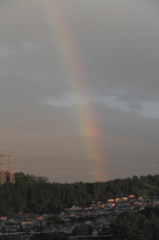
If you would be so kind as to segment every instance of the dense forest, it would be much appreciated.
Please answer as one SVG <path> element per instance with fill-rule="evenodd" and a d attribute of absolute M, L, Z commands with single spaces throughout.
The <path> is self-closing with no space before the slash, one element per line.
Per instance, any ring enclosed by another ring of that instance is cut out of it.
<path fill-rule="evenodd" d="M 113 239 L 119 239 L 123 240 L 127 239 L 132 240 L 155 240 L 159 239 L 159 207 L 154 207 L 156 208 L 147 208 L 139 212 L 133 213 L 128 212 L 124 212 L 119 215 L 117 219 L 118 220 L 113 222 L 110 224 L 112 235 L 113 233 Z"/>
<path fill-rule="evenodd" d="M 131 178 L 121 179 L 117 179 L 112 181 L 104 182 L 87 183 L 79 182 L 70 184 L 66 183 L 64 184 L 52 182 L 54 183 L 50 183 L 46 178 L 25 174 L 20 172 L 15 174 L 15 178 L 16 180 L 15 184 L 11 183 L 5 183 L 4 185 L 0 185 L 0 215 L 9 215 L 21 212 L 44 213 L 58 213 L 61 209 L 75 205 L 81 205 L 85 206 L 93 201 L 105 201 L 110 198 L 120 197 L 127 196 L 133 194 L 136 196 L 151 197 L 159 195 L 159 175 L 150 176 L 152 175 L 138 177 L 136 176 Z"/>

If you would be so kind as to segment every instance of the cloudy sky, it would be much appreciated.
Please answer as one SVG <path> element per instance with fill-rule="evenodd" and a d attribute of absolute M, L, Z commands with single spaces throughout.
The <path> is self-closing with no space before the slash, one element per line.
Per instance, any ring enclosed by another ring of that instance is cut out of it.
<path fill-rule="evenodd" d="M 9 151 L 13 151 L 15 155 L 15 173 L 20 171 L 38 176 L 46 176 L 52 182 L 71 182 L 82 181 L 87 182 L 102 181 L 158 173 L 159 159 L 159 29 L 159 4 L 157 0 L 40 0 L 1 0 L 0 5 L 0 122 L 0 150 L 6 152 L 6 164 Z"/>

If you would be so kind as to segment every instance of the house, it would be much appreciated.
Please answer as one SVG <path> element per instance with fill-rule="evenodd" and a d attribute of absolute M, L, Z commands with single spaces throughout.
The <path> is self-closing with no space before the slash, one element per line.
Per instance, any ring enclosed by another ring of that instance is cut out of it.
<path fill-rule="evenodd" d="M 27 230 L 30 229 L 35 226 L 35 222 L 34 224 L 32 221 L 22 221 L 20 225 L 20 228 L 23 232 L 23 230 Z"/>
<path fill-rule="evenodd" d="M 92 227 L 90 225 L 82 224 L 78 226 L 74 229 L 74 231 L 75 235 L 86 236 L 93 234 L 92 233 Z"/>
<path fill-rule="evenodd" d="M 97 236 L 98 234 L 98 233 L 97 229 L 93 229 L 92 234 L 92 236 Z"/>
<path fill-rule="evenodd" d="M 131 204 L 134 206 L 142 206 L 143 204 L 143 202 L 138 200 L 135 201 Z"/>
<path fill-rule="evenodd" d="M 107 217 L 108 220 L 111 221 L 116 220 L 118 215 L 119 214 L 113 211 L 112 212 L 111 211 Z"/>
<path fill-rule="evenodd" d="M 144 198 L 140 196 L 141 197 L 138 197 L 139 202 L 140 201 L 144 201 Z"/>
<path fill-rule="evenodd" d="M 135 198 L 135 196 L 134 195 L 130 195 L 129 194 L 128 199 L 131 198 Z"/>
<path fill-rule="evenodd" d="M 154 198 L 152 201 L 152 205 L 155 206 L 159 206 L 159 198 Z"/>
<path fill-rule="evenodd" d="M 19 230 L 19 228 L 18 228 L 13 225 L 9 225 L 5 226 L 5 232 L 10 232 L 11 233 L 20 231 Z"/>
<path fill-rule="evenodd" d="M 91 221 L 86 221 L 84 222 L 87 226 L 88 225 L 92 226 L 93 224 L 93 222 Z"/>
<path fill-rule="evenodd" d="M 127 201 L 128 201 L 128 197 L 123 197 L 121 198 L 122 202 Z"/>
<path fill-rule="evenodd" d="M 7 216 L 1 216 L 0 219 L 3 220 L 7 220 L 8 219 Z"/>
<path fill-rule="evenodd" d="M 110 204 L 110 202 L 113 203 L 116 201 L 113 199 L 109 199 L 107 200 Z"/>
<path fill-rule="evenodd" d="M 130 195 L 129 197 L 128 195 L 128 200 L 129 202 L 133 202 L 137 200 L 137 199 L 134 195 Z"/>
<path fill-rule="evenodd" d="M 108 221 L 106 217 L 101 217 L 97 219 L 96 218 L 96 223 L 99 224 L 104 225 L 108 225 Z"/>
<path fill-rule="evenodd" d="M 115 200 L 113 199 L 108 199 L 107 202 L 108 203 L 104 206 L 108 206 L 109 205 L 113 207 L 114 205 L 115 207 Z"/>

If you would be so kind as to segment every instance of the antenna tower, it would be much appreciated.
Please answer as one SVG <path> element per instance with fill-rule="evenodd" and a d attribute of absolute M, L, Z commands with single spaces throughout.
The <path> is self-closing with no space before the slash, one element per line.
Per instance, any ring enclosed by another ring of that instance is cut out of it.
<path fill-rule="evenodd" d="M 15 153 L 11 152 L 9 154 L 9 182 L 11 183 L 15 183 L 15 179 L 14 168 L 14 154 Z"/>
<path fill-rule="evenodd" d="M 1 151 L 0 154 L 0 183 L 1 185 L 5 183 L 6 181 L 6 176 L 5 161 L 5 155 L 3 151 Z"/>

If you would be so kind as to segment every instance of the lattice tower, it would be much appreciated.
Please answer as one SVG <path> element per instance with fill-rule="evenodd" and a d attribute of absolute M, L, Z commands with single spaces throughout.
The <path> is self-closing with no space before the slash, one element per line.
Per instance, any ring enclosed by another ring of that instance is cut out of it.
<path fill-rule="evenodd" d="M 15 179 L 14 168 L 14 154 L 15 153 L 11 152 L 9 154 L 9 182 L 14 183 L 15 183 Z"/>
<path fill-rule="evenodd" d="M 1 185 L 5 183 L 6 181 L 6 176 L 5 161 L 5 155 L 3 151 L 1 151 L 0 154 L 0 183 Z"/>

